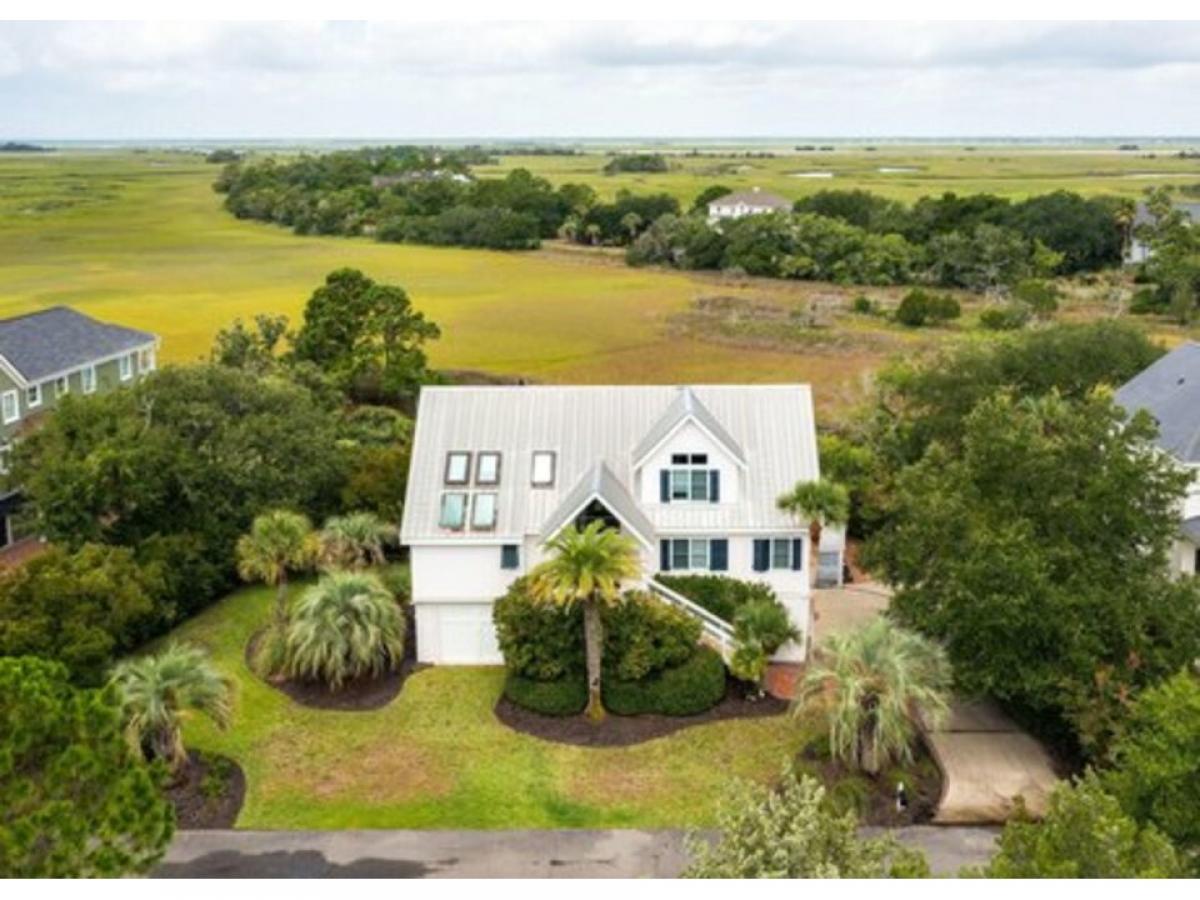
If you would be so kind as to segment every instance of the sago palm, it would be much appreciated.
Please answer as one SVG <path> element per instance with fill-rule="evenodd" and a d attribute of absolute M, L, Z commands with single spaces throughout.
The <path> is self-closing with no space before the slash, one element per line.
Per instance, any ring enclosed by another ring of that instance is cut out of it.
<path fill-rule="evenodd" d="M 322 565 L 332 569 L 360 569 L 384 563 L 384 546 L 391 536 L 391 528 L 371 512 L 357 512 L 328 519 L 319 535 L 319 554 Z"/>
<path fill-rule="evenodd" d="M 594 721 L 604 717 L 601 693 L 601 672 L 603 645 L 603 634 L 600 612 L 601 605 L 619 602 L 621 580 L 639 577 L 641 570 L 639 555 L 633 539 L 605 527 L 602 521 L 596 519 L 580 530 L 574 527 L 564 529 L 545 544 L 550 557 L 531 572 L 532 594 L 541 601 L 567 607 L 581 603 L 583 611 L 587 675 L 589 695 L 587 713 Z"/>
<path fill-rule="evenodd" d="M 777 508 L 809 522 L 810 560 L 818 559 L 821 533 L 825 526 L 845 524 L 849 520 L 850 506 L 849 492 L 843 484 L 823 479 L 813 481 L 798 482 L 791 490 L 777 499 Z M 815 582 L 816 573 L 814 564 L 810 569 L 810 577 Z"/>
<path fill-rule="evenodd" d="M 278 630 L 285 626 L 287 618 L 287 584 L 289 572 L 303 571 L 311 566 L 316 556 L 318 545 L 309 520 L 304 515 L 286 510 L 275 510 L 255 517 L 250 532 L 240 538 L 236 547 L 237 566 L 239 574 L 245 581 L 258 581 L 277 587 L 273 621 Z"/>
<path fill-rule="evenodd" d="M 397 667 L 403 659 L 406 624 L 401 607 L 377 576 L 363 572 L 331 572 L 304 592 L 294 606 L 286 635 L 285 651 L 286 667 L 292 677 L 322 681 L 336 691 L 348 681 L 367 676 L 378 676 Z"/>
<path fill-rule="evenodd" d="M 214 668 L 205 652 L 196 647 L 174 644 L 160 653 L 122 662 L 114 670 L 112 680 L 121 701 L 127 737 L 132 747 L 148 759 L 163 759 L 174 772 L 186 761 L 186 752 L 182 738 L 182 722 L 193 713 L 205 714 L 222 729 L 228 725 L 232 712 L 232 683 Z"/>
<path fill-rule="evenodd" d="M 800 715 L 819 710 L 827 719 L 831 754 L 848 765 L 874 775 L 893 760 L 911 761 L 913 744 L 921 719 L 935 726 L 947 715 L 951 673 L 943 648 L 923 636 L 900 628 L 883 616 L 856 631 L 831 636 L 818 650 L 816 659 L 804 679 L 793 710 Z"/>

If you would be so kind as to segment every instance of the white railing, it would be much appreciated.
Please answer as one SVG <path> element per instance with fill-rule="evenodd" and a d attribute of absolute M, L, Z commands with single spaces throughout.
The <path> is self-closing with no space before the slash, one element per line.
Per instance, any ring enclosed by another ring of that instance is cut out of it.
<path fill-rule="evenodd" d="M 723 660 L 728 664 L 735 648 L 734 630 L 732 625 L 679 593 L 669 588 L 652 578 L 646 578 L 646 585 L 650 591 L 669 604 L 682 610 L 700 621 L 702 628 L 702 638 L 719 652 Z"/>

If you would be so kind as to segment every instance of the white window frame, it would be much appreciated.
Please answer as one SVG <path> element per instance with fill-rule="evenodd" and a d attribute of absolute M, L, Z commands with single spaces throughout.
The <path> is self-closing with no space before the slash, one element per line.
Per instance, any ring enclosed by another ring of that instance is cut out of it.
<path fill-rule="evenodd" d="M 43 386 L 39 383 L 29 385 L 26 389 L 26 407 L 32 409 L 42 406 L 43 394 Z"/>
<path fill-rule="evenodd" d="M 499 485 L 501 469 L 501 453 L 497 451 L 481 451 L 476 454 L 475 475 L 475 485 Z M 484 478 L 484 471 L 485 459 L 491 461 L 492 465 L 491 478 Z"/>
<path fill-rule="evenodd" d="M 443 484 L 457 486 L 470 484 L 472 455 L 469 451 L 447 451 L 443 476 Z M 461 478 L 452 476 L 452 471 L 461 460 Z"/>
<path fill-rule="evenodd" d="M 682 502 L 710 502 L 711 473 L 716 470 L 706 464 L 702 466 L 684 465 L 672 465 L 669 469 L 669 501 L 673 503 Z M 683 486 L 682 490 L 676 490 L 679 484 Z M 697 475 L 702 476 L 702 483 L 698 480 Z M 702 485 L 700 490 L 696 490 L 698 485 Z"/>
<path fill-rule="evenodd" d="M 468 516 L 469 498 L 467 492 L 455 491 L 442 492 L 439 513 L 439 527 L 453 531 L 462 531 L 465 527 Z M 461 499 L 460 516 L 456 524 L 447 520 L 447 510 L 448 502 L 453 496 Z"/>
<path fill-rule="evenodd" d="M 119 367 L 119 381 L 127 381 L 132 379 L 134 373 L 135 359 L 135 354 L 129 353 L 119 357 L 118 361 Z"/>
<path fill-rule="evenodd" d="M 556 452 L 547 450 L 533 451 L 531 469 L 531 486 L 545 488 L 554 486 L 556 475 Z M 539 461 L 547 467 L 543 473 L 539 473 Z"/>
<path fill-rule="evenodd" d="M 80 370 L 82 392 L 85 394 L 91 394 L 95 392 L 97 387 L 97 371 L 95 365 L 89 365 Z"/>
<path fill-rule="evenodd" d="M 156 367 L 155 351 L 152 347 L 138 351 L 138 357 L 137 362 L 139 373 L 146 374 L 154 371 Z"/>
<path fill-rule="evenodd" d="M 56 399 L 70 393 L 70 385 L 69 374 L 60 376 L 55 379 L 55 395 Z"/>
<path fill-rule="evenodd" d="M 477 492 L 472 497 L 470 515 L 470 527 L 472 531 L 495 531 L 497 516 L 498 498 L 496 492 Z M 484 508 L 487 509 L 487 505 L 490 504 L 490 517 L 484 521 L 478 519 L 481 501 L 485 504 Z"/>
<path fill-rule="evenodd" d="M 3 424 L 10 424 L 21 420 L 20 396 L 16 389 L 5 391 L 0 397 L 0 414 L 2 414 Z M 11 403 L 12 414 L 9 411 L 9 404 Z"/>
<path fill-rule="evenodd" d="M 791 570 L 794 561 L 793 556 L 793 544 L 794 538 L 787 538 L 778 537 L 771 538 L 770 551 L 770 563 L 769 570 Z M 780 546 L 784 546 L 784 555 L 786 558 L 781 565 L 777 556 Z"/>
<path fill-rule="evenodd" d="M 9 474 L 9 461 L 13 446 L 11 442 L 0 444 L 0 475 L 5 475 Z"/>
<path fill-rule="evenodd" d="M 707 538 L 670 538 L 670 571 L 711 571 L 711 540 Z M 678 565 L 677 546 L 687 544 L 687 560 L 686 565 Z"/>

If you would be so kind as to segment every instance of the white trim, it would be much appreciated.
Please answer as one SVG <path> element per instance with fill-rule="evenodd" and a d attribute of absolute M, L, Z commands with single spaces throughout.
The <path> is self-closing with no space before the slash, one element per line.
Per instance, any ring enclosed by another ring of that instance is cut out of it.
<path fill-rule="evenodd" d="M 61 376 L 73 374 L 89 367 L 96 367 L 120 358 L 121 356 L 139 352 L 148 347 L 157 350 L 159 343 L 157 339 L 152 342 L 102 357 L 97 358 L 69 368 L 50 373 L 44 376 L 44 380 L 51 380 Z"/>
<path fill-rule="evenodd" d="M 124 382 L 132 380 L 134 376 L 136 367 L 136 352 L 129 352 L 118 357 L 118 376 L 120 381 Z"/>
<path fill-rule="evenodd" d="M 632 534 L 648 549 L 652 551 L 656 549 L 653 536 L 646 537 L 608 504 L 598 492 L 594 491 L 588 495 L 584 501 L 575 508 L 573 512 L 563 518 L 550 529 L 552 537 L 557 535 L 569 522 L 573 522 L 593 501 L 600 501 L 627 531 Z M 548 529 L 542 529 L 544 533 Z"/>
<path fill-rule="evenodd" d="M 26 405 L 28 409 L 34 409 L 40 407 L 43 401 L 43 385 L 40 383 L 34 383 L 25 388 L 25 395 Z M 36 403 L 33 398 L 35 392 L 36 394 Z"/>
<path fill-rule="evenodd" d="M 97 368 L 95 364 L 83 366 L 80 370 L 81 392 L 86 395 L 94 394 L 97 389 L 98 377 Z"/>
<path fill-rule="evenodd" d="M 526 536 L 514 535 L 497 535 L 493 533 L 484 534 L 476 533 L 476 536 L 466 534 L 460 537 L 425 538 L 414 541 L 408 541 L 401 537 L 402 543 L 408 547 L 444 547 L 453 546 L 457 547 L 468 546 L 495 546 L 507 543 L 522 543 Z"/>
<path fill-rule="evenodd" d="M 0 370 L 3 370 L 19 387 L 23 388 L 28 386 L 28 382 L 22 374 L 2 355 L 0 355 Z"/>
<path fill-rule="evenodd" d="M 738 467 L 745 471 L 749 469 L 748 462 L 740 458 L 740 454 L 723 439 L 707 428 L 693 412 L 689 412 L 657 443 L 638 458 L 633 458 L 633 470 L 640 470 L 647 461 L 664 446 L 672 440 L 679 430 L 689 423 L 694 424 L 730 457 Z"/>
<path fill-rule="evenodd" d="M 22 418 L 20 404 L 20 392 L 16 389 L 11 389 L 0 394 L 0 417 L 2 417 L 4 426 L 18 422 Z M 3 410 L 3 406 L 10 398 L 12 399 L 14 413 L 11 417 Z"/>

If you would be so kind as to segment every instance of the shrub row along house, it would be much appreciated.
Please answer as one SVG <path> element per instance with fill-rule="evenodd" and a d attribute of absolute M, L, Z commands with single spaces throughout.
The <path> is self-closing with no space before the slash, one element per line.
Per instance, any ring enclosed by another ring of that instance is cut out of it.
<path fill-rule="evenodd" d="M 1200 343 L 1186 342 L 1162 357 L 1121 387 L 1114 399 L 1131 414 L 1144 410 L 1155 419 L 1159 429 L 1158 446 L 1192 472 L 1193 480 L 1181 510 L 1180 532 L 1175 543 L 1171 564 L 1173 572 L 1180 574 L 1200 574 Z"/>
<path fill-rule="evenodd" d="M 410 547 L 418 658 L 425 662 L 467 664 L 502 662 L 492 621 L 492 602 L 544 557 L 543 544 L 563 528 L 600 519 L 638 541 L 645 584 L 661 598 L 706 618 L 684 598 L 654 581 L 655 573 L 715 573 L 769 584 L 805 637 L 782 651 L 791 659 L 804 658 L 809 628 L 810 567 L 809 525 L 777 509 L 777 498 L 799 482 L 818 479 L 819 469 L 811 393 L 808 385 L 732 386 L 425 387 L 421 396 L 400 540 Z M 705 620 L 710 637 L 719 643 L 726 637 L 719 621 Z M 840 575 L 840 549 L 831 545 L 832 571 Z"/>
<path fill-rule="evenodd" d="M 7 458 L 13 443 L 32 428 L 68 394 L 88 395 L 126 385 L 155 369 L 159 338 L 149 333 L 96 320 L 67 307 L 60 306 L 0 321 L 0 474 L 7 475 Z M 10 545 L 19 535 L 14 533 L 13 517 L 22 502 L 18 488 L 7 485 L 0 493 L 0 548 Z"/>

